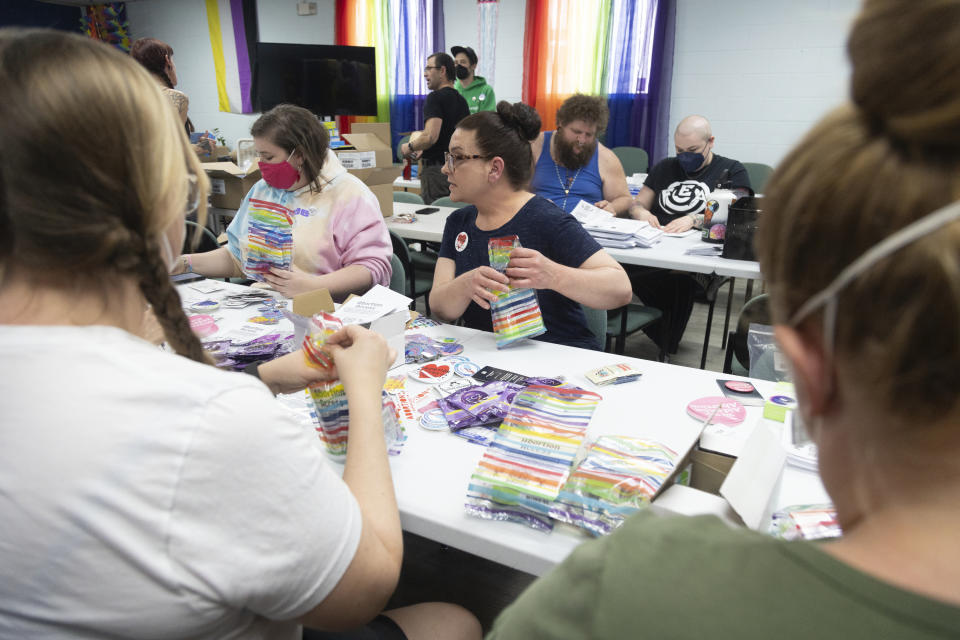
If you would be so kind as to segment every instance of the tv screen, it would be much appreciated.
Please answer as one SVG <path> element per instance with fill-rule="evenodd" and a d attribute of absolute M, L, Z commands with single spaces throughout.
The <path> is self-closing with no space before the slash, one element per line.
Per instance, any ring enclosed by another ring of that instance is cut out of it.
<path fill-rule="evenodd" d="M 258 43 L 255 67 L 254 108 L 265 112 L 277 104 L 288 103 L 304 107 L 319 116 L 348 115 L 377 115 L 375 49 L 371 47 L 269 43 Z"/>

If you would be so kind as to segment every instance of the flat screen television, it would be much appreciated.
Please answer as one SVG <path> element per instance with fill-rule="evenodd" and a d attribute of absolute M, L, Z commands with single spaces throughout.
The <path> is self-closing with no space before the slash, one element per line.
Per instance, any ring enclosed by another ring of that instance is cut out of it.
<path fill-rule="evenodd" d="M 348 115 L 377 115 L 375 49 L 371 47 L 269 43 L 257 43 L 253 92 L 255 109 L 262 112 L 282 103 L 294 104 L 308 109 L 319 116 Z"/>

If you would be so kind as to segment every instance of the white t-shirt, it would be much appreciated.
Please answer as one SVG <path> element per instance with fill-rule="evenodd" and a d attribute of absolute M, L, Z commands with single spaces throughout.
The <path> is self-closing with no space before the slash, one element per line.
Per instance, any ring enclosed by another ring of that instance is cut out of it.
<path fill-rule="evenodd" d="M 261 638 L 299 638 L 300 628 L 293 620 L 319 604 L 337 584 L 357 551 L 362 520 L 356 499 L 324 458 L 315 434 L 297 423 L 258 380 L 243 374 L 225 372 L 167 353 L 119 329 L 108 327 L 2 327 L 0 332 L 0 637 Z"/>

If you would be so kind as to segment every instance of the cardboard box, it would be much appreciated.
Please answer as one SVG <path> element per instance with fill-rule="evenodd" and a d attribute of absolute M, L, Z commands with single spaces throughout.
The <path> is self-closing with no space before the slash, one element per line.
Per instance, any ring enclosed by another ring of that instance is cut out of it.
<path fill-rule="evenodd" d="M 338 158 L 348 171 L 356 176 L 367 185 L 378 199 L 382 216 L 387 217 L 393 216 L 393 181 L 402 174 L 402 167 L 393 165 L 393 153 L 390 143 L 390 123 L 353 123 L 351 134 L 343 134 L 343 138 L 356 148 L 351 151 L 336 151 Z"/>
<path fill-rule="evenodd" d="M 779 438 L 762 420 L 754 428 L 737 458 L 693 448 L 678 467 L 691 466 L 691 486 L 672 484 L 653 500 L 651 505 L 654 509 L 687 515 L 713 514 L 732 524 L 746 526 L 755 530 L 762 530 L 769 520 L 768 506 L 772 494 L 777 486 L 786 455 Z"/>
<path fill-rule="evenodd" d="M 250 188 L 261 178 L 259 168 L 255 163 L 245 171 L 232 162 L 209 162 L 202 164 L 211 182 L 211 206 L 226 209 L 238 209 Z"/>

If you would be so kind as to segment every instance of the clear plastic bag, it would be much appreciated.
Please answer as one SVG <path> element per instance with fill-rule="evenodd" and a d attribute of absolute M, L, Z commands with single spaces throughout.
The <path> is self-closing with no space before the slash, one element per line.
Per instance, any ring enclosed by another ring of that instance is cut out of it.
<path fill-rule="evenodd" d="M 786 361 L 780 352 L 775 340 L 773 327 L 769 325 L 750 323 L 747 339 L 750 366 L 749 371 L 749 377 L 773 381 L 792 381 L 792 376 Z"/>

